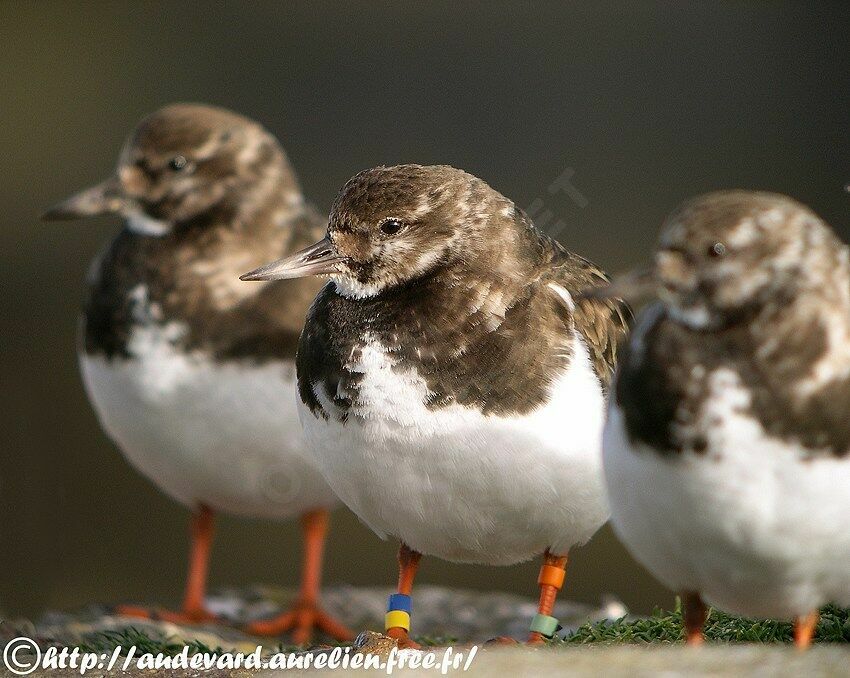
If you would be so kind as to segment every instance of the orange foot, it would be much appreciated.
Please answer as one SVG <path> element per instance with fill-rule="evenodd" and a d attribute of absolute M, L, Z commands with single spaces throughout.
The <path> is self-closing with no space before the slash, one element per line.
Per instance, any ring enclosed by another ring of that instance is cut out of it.
<path fill-rule="evenodd" d="M 164 621 L 180 625 L 188 625 L 214 623 L 222 623 L 221 619 L 202 608 L 189 609 L 179 612 L 162 609 L 125 605 L 114 608 L 115 615 L 158 621 Z"/>
<path fill-rule="evenodd" d="M 519 641 L 507 636 L 496 636 L 486 641 L 486 645 L 495 646 L 515 646 L 519 645 Z"/>
<path fill-rule="evenodd" d="M 386 635 L 397 640 L 399 649 L 413 649 L 417 650 L 421 649 L 421 645 L 410 639 L 409 636 L 408 631 L 402 628 L 395 627 L 386 631 L 385 635 Z"/>
<path fill-rule="evenodd" d="M 527 640 L 525 644 L 532 645 L 541 645 L 547 643 L 547 638 L 538 632 L 530 632 Z"/>
<path fill-rule="evenodd" d="M 806 649 L 811 646 L 817 627 L 819 620 L 819 612 L 815 611 L 795 619 L 794 628 L 794 643 L 797 648 L 802 649 Z"/>
<path fill-rule="evenodd" d="M 253 635 L 266 636 L 280 636 L 292 629 L 292 639 L 295 644 L 302 645 L 310 642 L 314 628 L 339 641 L 349 641 L 354 639 L 354 634 L 340 622 L 324 611 L 314 602 L 302 602 L 295 603 L 291 610 L 271 619 L 258 621 L 248 625 L 247 631 Z"/>
<path fill-rule="evenodd" d="M 697 647 L 702 646 L 705 642 L 705 638 L 702 629 L 693 629 L 691 630 L 686 630 L 685 635 L 685 644 L 692 647 Z"/>

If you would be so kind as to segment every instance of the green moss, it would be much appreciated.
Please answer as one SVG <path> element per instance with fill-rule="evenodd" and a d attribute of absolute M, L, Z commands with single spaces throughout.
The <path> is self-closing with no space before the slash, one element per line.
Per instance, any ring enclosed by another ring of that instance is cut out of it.
<path fill-rule="evenodd" d="M 159 634 L 152 634 L 133 627 L 115 631 L 101 631 L 87 635 L 84 643 L 80 644 L 79 649 L 84 652 L 111 653 L 118 645 L 125 649 L 136 646 L 138 655 L 149 653 L 175 656 L 183 650 L 184 646 L 188 646 L 190 655 L 200 653 L 210 654 L 215 653 L 221 654 L 224 650 L 220 646 L 213 648 L 198 640 L 183 640 Z"/>
<path fill-rule="evenodd" d="M 459 638 L 439 636 L 415 636 L 414 640 L 424 647 L 445 647 L 458 644 Z"/>
<path fill-rule="evenodd" d="M 680 607 L 677 603 L 677 609 L 671 612 L 656 610 L 649 618 L 631 619 L 624 617 L 617 620 L 585 624 L 564 638 L 551 641 L 556 645 L 567 644 L 609 643 L 613 644 L 632 643 L 673 643 L 683 641 L 683 625 Z M 704 628 L 706 638 L 710 641 L 744 643 L 763 643 L 792 642 L 792 627 L 791 623 L 768 620 L 754 620 L 737 617 L 712 609 Z M 850 610 L 828 605 L 822 610 L 815 637 L 815 642 L 850 642 Z"/>

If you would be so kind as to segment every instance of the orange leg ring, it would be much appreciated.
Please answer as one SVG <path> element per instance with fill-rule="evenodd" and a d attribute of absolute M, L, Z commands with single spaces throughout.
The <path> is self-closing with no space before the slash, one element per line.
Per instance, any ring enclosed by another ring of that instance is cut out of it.
<path fill-rule="evenodd" d="M 556 625 L 551 629 L 552 633 L 557 630 L 557 621 L 552 618 L 552 614 L 558 591 L 563 587 L 568 559 L 567 556 L 561 556 L 550 553 L 547 549 L 544 555 L 544 562 L 541 567 L 538 579 L 540 594 L 538 605 L 538 613 L 532 623 L 532 629 L 528 638 L 528 644 L 539 644 L 544 642 L 550 631 L 543 632 L 538 630 L 544 622 Z"/>

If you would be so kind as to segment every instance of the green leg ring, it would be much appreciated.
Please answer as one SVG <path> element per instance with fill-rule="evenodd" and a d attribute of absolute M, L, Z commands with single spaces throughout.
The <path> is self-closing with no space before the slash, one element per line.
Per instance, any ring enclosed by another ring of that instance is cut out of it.
<path fill-rule="evenodd" d="M 530 631 L 539 633 L 544 636 L 549 637 L 553 637 L 557 632 L 559 628 L 559 623 L 557 618 L 538 613 L 532 620 L 530 627 Z"/>

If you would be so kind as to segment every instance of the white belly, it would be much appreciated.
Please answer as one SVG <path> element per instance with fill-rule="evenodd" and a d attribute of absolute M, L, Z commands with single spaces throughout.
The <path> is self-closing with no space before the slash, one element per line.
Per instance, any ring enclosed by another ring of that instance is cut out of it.
<path fill-rule="evenodd" d="M 346 423 L 318 418 L 302 406 L 302 423 L 325 477 L 341 499 L 381 537 L 393 535 L 423 553 L 458 562 L 510 564 L 531 558 L 548 548 L 563 554 L 572 546 L 587 541 L 608 517 L 601 474 L 602 392 L 583 347 L 578 347 L 571 367 L 556 383 L 550 403 L 527 416 L 514 418 L 487 416 L 458 405 L 431 411 L 424 404 L 428 389 L 418 376 L 393 369 L 392 359 L 378 345 L 369 345 L 362 351 L 360 397 L 368 406 L 361 412 L 351 412 Z M 321 392 L 317 394 L 329 410 L 334 407 Z"/>
<path fill-rule="evenodd" d="M 132 465 L 172 498 L 190 507 L 203 503 L 217 511 L 250 517 L 287 518 L 311 508 L 334 505 L 336 499 L 308 458 L 297 414 L 293 364 L 270 363 L 260 366 L 233 363 L 215 364 L 201 356 L 190 356 L 174 351 L 163 337 L 134 337 L 133 348 L 138 357 L 128 360 L 79 356 L 85 386 L 102 425 Z"/>
<path fill-rule="evenodd" d="M 724 373 L 720 378 L 725 397 L 715 402 L 712 414 L 723 415 L 709 435 L 709 452 L 704 455 L 689 453 L 664 457 L 649 449 L 635 449 L 626 436 L 622 413 L 612 403 L 604 436 L 604 464 L 614 529 L 635 557 L 663 583 L 674 590 L 699 591 L 707 602 L 732 613 L 758 617 L 788 618 L 808 612 L 829 601 L 850 605 L 850 529 L 846 526 L 850 508 L 850 459 L 816 458 L 805 462 L 794 448 L 783 441 L 767 438 L 758 422 L 740 415 L 742 400 L 749 396 Z"/>

